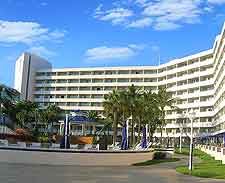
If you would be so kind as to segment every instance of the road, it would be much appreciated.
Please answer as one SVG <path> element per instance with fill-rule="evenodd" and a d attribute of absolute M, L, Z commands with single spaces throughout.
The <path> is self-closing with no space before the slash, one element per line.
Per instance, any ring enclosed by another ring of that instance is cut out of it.
<path fill-rule="evenodd" d="M 66 166 L 44 165 L 34 165 L 16 164 L 0 163 L 0 183 L 116 183 L 127 183 L 125 182 L 134 183 L 191 183 L 208 183 L 225 182 L 225 181 L 219 181 L 207 179 L 203 179 L 184 175 L 175 172 L 175 167 L 180 164 L 186 162 L 185 158 L 178 162 L 159 164 L 146 167 L 134 167 L 130 166 L 124 167 L 115 167 L 117 166 L 109 167 L 98 167 L 76 166 Z"/>

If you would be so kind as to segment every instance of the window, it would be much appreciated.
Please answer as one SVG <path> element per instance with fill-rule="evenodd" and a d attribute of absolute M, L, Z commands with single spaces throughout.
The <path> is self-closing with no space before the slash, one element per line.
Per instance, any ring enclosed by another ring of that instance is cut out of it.
<path fill-rule="evenodd" d="M 73 71 L 69 72 L 69 75 L 79 75 L 79 72 L 76 72 Z"/>
<path fill-rule="evenodd" d="M 91 83 L 91 79 L 80 79 L 80 83 Z"/>
<path fill-rule="evenodd" d="M 79 80 L 77 79 L 72 79 L 67 81 L 70 83 L 79 83 Z"/>
<path fill-rule="evenodd" d="M 69 87 L 68 90 L 71 91 L 77 91 L 78 89 L 78 87 Z"/>
<path fill-rule="evenodd" d="M 105 73 L 106 75 L 110 75 L 117 74 L 117 71 L 106 71 Z"/>
<path fill-rule="evenodd" d="M 103 75 L 104 73 L 104 71 L 94 71 L 94 73 L 92 74 L 97 75 Z"/>
<path fill-rule="evenodd" d="M 67 72 L 58 72 L 57 75 L 60 76 L 66 76 L 67 74 Z"/>
<path fill-rule="evenodd" d="M 129 74 L 129 71 L 127 70 L 122 70 L 118 71 L 118 74 Z"/>
<path fill-rule="evenodd" d="M 144 78 L 144 82 L 157 82 L 157 79 L 155 78 Z"/>
<path fill-rule="evenodd" d="M 131 74 L 143 74 L 143 71 L 141 70 L 133 70 L 132 69 Z"/>
<path fill-rule="evenodd" d="M 81 71 L 80 74 L 81 75 L 92 75 L 92 72 L 85 71 Z"/>
<path fill-rule="evenodd" d="M 83 91 L 90 91 L 92 89 L 89 87 L 80 87 L 80 89 L 78 90 Z"/>
<path fill-rule="evenodd" d="M 127 78 L 122 78 L 118 79 L 118 82 L 129 82 L 129 79 Z"/>
<path fill-rule="evenodd" d="M 146 70 L 145 69 L 144 74 L 156 74 L 157 72 L 157 70 Z"/>

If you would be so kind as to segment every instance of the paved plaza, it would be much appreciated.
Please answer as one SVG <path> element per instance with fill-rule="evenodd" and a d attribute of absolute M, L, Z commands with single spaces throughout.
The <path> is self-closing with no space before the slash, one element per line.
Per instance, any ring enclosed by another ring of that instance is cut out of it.
<path fill-rule="evenodd" d="M 135 167 L 131 166 L 123 167 L 115 167 L 117 166 L 108 167 L 96 166 L 98 167 L 78 166 L 66 166 L 44 165 L 34 165 L 16 164 L 0 163 L 0 183 L 116 183 L 127 183 L 125 182 L 134 183 L 191 183 L 208 183 L 225 182 L 225 180 L 218 181 L 210 179 L 204 179 L 183 175 L 175 172 L 175 168 L 177 165 L 185 163 L 187 159 L 182 157 L 182 160 L 178 162 L 161 164 L 145 167 Z"/>

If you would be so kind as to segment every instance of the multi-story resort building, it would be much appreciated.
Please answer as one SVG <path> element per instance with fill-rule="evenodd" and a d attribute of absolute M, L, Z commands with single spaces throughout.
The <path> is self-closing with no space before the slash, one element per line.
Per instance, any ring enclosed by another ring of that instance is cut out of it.
<path fill-rule="evenodd" d="M 34 101 L 44 107 L 50 104 L 56 104 L 63 109 L 69 111 L 78 110 L 87 111 L 91 110 L 98 111 L 103 111 L 102 103 L 105 95 L 114 89 L 123 90 L 132 85 L 146 89 L 150 89 L 157 92 L 158 86 L 166 86 L 173 98 L 177 98 L 175 105 L 181 110 L 175 111 L 167 108 L 166 115 L 167 125 L 163 133 L 163 137 L 179 137 L 181 128 L 183 128 L 184 135 L 190 133 L 190 120 L 187 120 L 187 116 L 190 111 L 195 111 L 195 116 L 193 125 L 194 129 L 194 135 L 198 136 L 209 135 L 213 135 L 225 132 L 225 24 L 221 33 L 216 37 L 213 48 L 199 53 L 182 58 L 173 60 L 158 66 L 140 66 L 118 67 L 104 67 L 82 68 L 68 68 L 54 69 L 47 61 L 29 53 L 25 53 L 17 60 L 16 65 L 15 88 L 20 92 L 23 99 Z M 157 130 L 156 136 L 160 136 Z"/>

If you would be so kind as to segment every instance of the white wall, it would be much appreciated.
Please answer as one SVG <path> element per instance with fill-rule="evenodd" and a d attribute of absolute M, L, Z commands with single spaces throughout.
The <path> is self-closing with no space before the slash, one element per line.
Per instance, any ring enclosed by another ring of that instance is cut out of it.
<path fill-rule="evenodd" d="M 15 67 L 15 77 L 14 88 L 20 92 L 21 94 L 21 99 L 32 100 L 33 86 L 34 81 L 35 77 L 35 71 L 41 69 L 49 69 L 51 68 L 51 64 L 47 61 L 42 58 L 37 56 L 33 54 L 28 53 L 24 53 L 17 59 Z"/>

